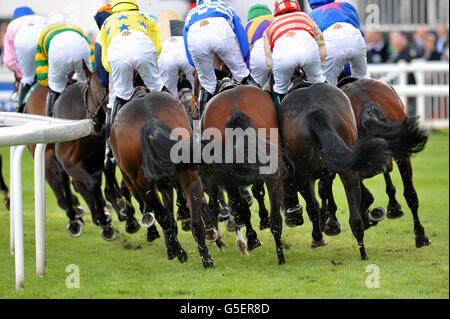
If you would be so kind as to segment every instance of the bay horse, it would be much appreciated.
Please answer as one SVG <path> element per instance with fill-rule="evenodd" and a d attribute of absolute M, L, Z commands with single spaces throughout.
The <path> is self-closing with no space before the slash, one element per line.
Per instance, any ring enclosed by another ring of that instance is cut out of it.
<path fill-rule="evenodd" d="M 280 137 L 278 133 L 278 123 L 273 101 L 267 93 L 260 89 L 252 86 L 242 85 L 229 89 L 214 96 L 207 105 L 204 113 L 201 118 L 201 131 L 211 139 L 211 143 L 218 148 L 213 150 L 209 149 L 209 156 L 213 151 L 215 160 L 209 163 L 202 163 L 202 176 L 207 176 L 217 185 L 224 186 L 230 197 L 232 210 L 236 211 L 241 223 L 245 224 L 248 243 L 248 251 L 261 246 L 256 233 L 251 224 L 251 213 L 247 202 L 242 195 L 242 186 L 267 183 L 270 198 L 271 210 L 269 219 L 271 232 L 275 240 L 278 264 L 284 264 L 285 260 L 281 241 L 282 229 L 282 221 L 280 210 L 283 189 L 282 182 L 283 169 Z M 250 154 L 257 150 L 266 152 L 268 147 L 273 154 L 278 164 L 270 174 L 261 174 L 261 168 L 267 163 L 262 163 L 259 157 L 255 160 L 250 159 Z M 228 145 L 227 136 L 229 130 L 245 132 L 255 133 L 256 143 L 251 142 L 252 138 L 242 136 L 243 148 L 239 151 L 239 136 L 235 141 L 231 139 L 233 154 L 225 154 Z M 216 151 L 226 155 L 216 159 Z M 233 161 L 226 161 L 226 157 L 232 155 Z M 236 160 L 243 155 L 243 161 Z M 206 153 L 204 145 L 202 153 Z M 275 130 L 275 134 L 270 130 Z"/>
<path fill-rule="evenodd" d="M 68 86 L 55 103 L 54 117 L 74 120 L 91 119 L 93 126 L 93 134 L 77 140 L 55 144 L 55 151 L 56 157 L 72 180 L 74 187 L 82 196 L 89 207 L 94 224 L 102 228 L 102 237 L 109 242 L 116 238 L 116 231 L 111 225 L 111 216 L 106 207 L 106 203 L 101 190 L 105 143 L 104 123 L 105 115 L 103 107 L 108 102 L 106 90 L 101 85 L 96 72 L 92 73 L 85 67 L 87 83 L 76 83 Z M 126 207 L 119 207 L 116 196 L 111 196 L 113 191 L 107 187 L 112 183 L 106 182 L 105 194 L 117 212 L 120 220 L 126 219 L 126 231 L 131 234 L 138 231 L 140 227 L 134 216 L 134 209 Z M 115 179 L 113 172 L 105 172 L 105 176 Z M 126 200 L 122 199 L 122 206 L 126 206 Z M 95 112 L 90 111 L 95 108 Z"/>
<path fill-rule="evenodd" d="M 3 166 L 2 157 L 0 154 L 0 191 L 1 191 L 3 196 L 3 200 L 5 205 L 8 210 L 10 209 L 10 202 L 9 191 L 8 187 L 5 182 L 3 176 L 2 170 Z"/>
<path fill-rule="evenodd" d="M 358 135 L 378 137 L 385 139 L 399 169 L 404 187 L 404 196 L 413 216 L 416 247 L 418 248 L 431 244 L 419 219 L 418 212 L 419 203 L 417 193 L 414 187 L 412 177 L 413 173 L 410 156 L 423 150 L 428 139 L 425 131 L 419 128 L 418 117 L 407 116 L 404 106 L 399 96 L 391 86 L 378 80 L 369 79 L 359 80 L 350 77 L 342 80 L 338 85 L 350 100 L 357 121 Z M 331 224 L 331 232 L 339 232 L 339 225 L 335 213 L 337 208 L 332 195 L 332 178 L 320 182 L 321 195 L 328 217 L 327 224 Z M 400 218 L 404 213 L 395 196 L 396 191 L 389 174 L 393 169 L 392 160 L 387 171 L 383 173 L 386 185 L 386 192 L 389 198 L 387 210 L 387 217 L 391 219 Z M 362 184 L 362 202 L 361 213 L 368 209 L 374 200 L 369 190 Z"/>
<path fill-rule="evenodd" d="M 387 144 L 383 139 L 370 137 L 364 138 L 359 137 L 354 114 L 349 99 L 340 89 L 325 83 L 311 84 L 300 79 L 293 81 L 293 86 L 282 102 L 278 111 L 278 115 L 284 149 L 294 169 L 289 176 L 293 177 L 290 190 L 286 189 L 285 202 L 289 208 L 298 204 L 297 191 L 299 191 L 306 202 L 306 210 L 313 225 L 312 238 L 312 248 L 325 245 L 319 219 L 319 207 L 315 193 L 315 179 L 338 173 L 345 189 L 350 213 L 349 224 L 359 246 L 361 259 L 366 261 L 367 255 L 364 243 L 364 226 L 360 211 L 361 197 L 360 178 L 370 176 L 385 170 L 388 163 L 390 154 Z"/>
<path fill-rule="evenodd" d="M 81 235 L 83 224 L 82 216 L 84 216 L 85 212 L 84 208 L 80 206 L 78 198 L 74 194 L 71 189 L 69 176 L 58 161 L 55 154 L 55 144 L 47 144 L 45 151 L 45 178 L 55 195 L 58 204 L 66 213 L 69 218 L 69 221 L 66 228 L 72 237 L 77 237 Z M 48 92 L 48 88 L 39 84 L 38 83 L 29 95 L 25 105 L 25 113 L 46 116 L 46 101 Z M 28 148 L 32 155 L 34 156 L 35 145 L 29 145 Z"/>
<path fill-rule="evenodd" d="M 110 141 L 115 160 L 122 173 L 124 181 L 137 200 L 143 204 L 142 213 L 147 214 L 153 211 L 156 219 L 163 229 L 167 251 L 167 258 L 172 259 L 176 256 L 180 262 L 185 262 L 188 257 L 177 239 L 177 226 L 174 218 L 161 203 L 156 192 L 156 188 L 163 189 L 169 185 L 180 185 L 187 200 L 191 216 L 191 230 L 196 241 L 204 268 L 214 268 L 214 262 L 205 243 L 206 238 L 210 232 L 205 235 L 205 228 L 202 218 L 204 206 L 202 188 L 199 178 L 198 168 L 189 164 L 180 163 L 176 164 L 171 158 L 171 149 L 178 143 L 187 143 L 190 150 L 192 146 L 192 130 L 183 105 L 170 94 L 163 92 L 151 92 L 139 97 L 133 98 L 120 109 L 112 125 Z M 171 132 L 175 129 L 182 129 L 188 134 L 180 142 L 176 139 L 171 139 Z M 210 235 L 210 240 L 215 240 L 215 235 Z M 206 227 L 211 224 L 205 221 Z"/>

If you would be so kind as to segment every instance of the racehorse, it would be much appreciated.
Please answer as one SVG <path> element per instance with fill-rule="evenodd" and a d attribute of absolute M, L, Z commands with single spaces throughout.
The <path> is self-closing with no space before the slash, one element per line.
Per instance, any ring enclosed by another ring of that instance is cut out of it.
<path fill-rule="evenodd" d="M 222 152 L 227 148 L 227 134 L 228 129 L 244 132 L 254 133 L 256 143 L 251 143 L 251 137 L 243 138 L 243 147 L 239 153 L 239 137 L 231 142 L 234 162 L 224 161 L 224 158 L 232 155 L 228 154 L 211 163 L 202 165 L 202 176 L 208 176 L 215 184 L 225 186 L 231 200 L 231 206 L 237 213 L 238 219 L 245 224 L 249 251 L 261 245 L 253 228 L 250 219 L 251 215 L 249 207 L 242 195 L 242 189 L 238 186 L 245 186 L 256 183 L 261 184 L 266 182 L 271 203 L 270 228 L 276 245 L 278 264 L 284 264 L 285 260 L 281 242 L 282 226 L 282 219 L 280 213 L 280 208 L 282 197 L 282 177 L 283 171 L 280 139 L 278 132 L 278 124 L 274 106 L 270 96 L 258 88 L 244 85 L 235 87 L 222 92 L 213 97 L 209 102 L 201 119 L 201 130 L 211 138 L 213 145 L 217 145 Z M 254 161 L 250 159 L 250 154 L 259 150 L 267 151 L 268 147 L 274 155 L 278 165 L 271 174 L 261 174 L 262 161 L 259 157 Z M 209 130 L 215 130 L 219 136 L 209 132 Z M 240 155 L 244 156 L 243 161 L 237 160 Z M 275 136 L 273 136 L 272 128 L 276 130 Z"/>
<path fill-rule="evenodd" d="M 116 236 L 116 231 L 111 225 L 111 217 L 106 207 L 106 203 L 102 195 L 101 186 L 104 156 L 105 142 L 103 127 L 105 116 L 102 106 L 107 103 L 107 92 L 100 84 L 96 72 L 92 73 L 85 67 L 88 83 L 76 83 L 68 86 L 55 103 L 54 117 L 74 120 L 91 119 L 93 123 L 93 133 L 89 136 L 77 140 L 55 144 L 55 153 L 58 160 L 72 179 L 74 187 L 83 197 L 90 209 L 94 223 L 102 228 L 102 237 L 108 241 L 114 240 Z M 139 230 L 139 225 L 133 215 L 135 210 L 122 208 L 116 202 L 116 197 L 109 196 L 109 200 L 118 212 L 119 220 L 126 219 L 126 231 L 133 234 Z M 107 186 L 111 183 L 106 183 L 105 193 L 108 197 L 112 192 Z M 121 218 L 121 209 L 124 216 Z M 95 112 L 90 111 L 95 107 Z M 103 96 L 99 100 L 98 96 Z M 104 174 L 108 177 L 108 172 Z"/>
<path fill-rule="evenodd" d="M 151 92 L 140 97 L 136 97 L 124 105 L 117 115 L 112 125 L 110 141 L 115 160 L 122 173 L 125 183 L 138 201 L 143 204 L 142 214 L 149 214 L 152 210 L 159 224 L 163 228 L 167 250 L 167 255 L 169 259 L 177 257 L 180 262 L 185 262 L 188 256 L 181 246 L 177 238 L 177 227 L 174 217 L 164 207 L 160 202 L 156 192 L 156 188 L 161 189 L 168 185 L 180 185 L 186 197 L 191 215 L 191 229 L 198 246 L 203 265 L 207 269 L 215 266 L 205 242 L 206 237 L 211 241 L 215 240 L 215 234 L 212 229 L 208 229 L 205 236 L 205 228 L 202 218 L 202 211 L 206 206 L 203 201 L 203 193 L 196 166 L 183 163 L 176 164 L 171 158 L 171 149 L 178 143 L 188 143 L 192 148 L 192 130 L 185 111 L 183 105 L 170 94 L 162 92 Z M 170 139 L 172 129 L 183 129 L 188 134 L 181 141 Z M 205 221 L 206 227 L 212 224 Z"/>
<path fill-rule="evenodd" d="M 9 210 L 10 208 L 10 203 L 9 190 L 4 180 L 2 172 L 3 163 L 2 162 L 2 157 L 0 154 L 0 191 L 1 191 L 3 196 L 3 200 L 7 209 Z"/>
<path fill-rule="evenodd" d="M 404 187 L 404 196 L 413 216 L 416 247 L 419 248 L 431 244 L 418 217 L 419 202 L 417 194 L 414 188 L 412 177 L 411 155 L 423 150 L 428 138 L 425 132 L 419 128 L 418 118 L 407 116 L 402 101 L 391 86 L 380 81 L 371 79 L 357 80 L 353 78 L 346 78 L 338 85 L 349 98 L 356 118 L 359 136 L 367 136 L 380 137 L 386 140 L 399 169 Z M 396 190 L 388 173 L 393 170 L 392 161 L 389 166 L 389 170 L 383 173 L 386 184 L 386 192 L 389 198 L 387 210 L 387 217 L 392 219 L 399 218 L 403 215 L 403 211 L 395 196 Z M 339 224 L 335 215 L 336 207 L 332 194 L 332 179 L 321 181 L 321 196 L 327 207 L 328 217 L 327 224 L 331 223 L 331 228 L 336 228 Z M 368 189 L 362 184 L 362 200 L 361 213 L 368 209 L 374 200 Z"/>
<path fill-rule="evenodd" d="M 82 217 L 85 213 L 84 208 L 79 205 L 78 199 L 73 193 L 70 186 L 70 179 L 64 169 L 58 161 L 55 154 L 55 144 L 47 144 L 45 151 L 45 177 L 56 197 L 58 205 L 64 210 L 69 218 L 69 221 L 66 228 L 71 236 L 78 237 L 81 233 L 83 225 Z M 48 88 L 39 84 L 38 83 L 28 96 L 25 106 L 25 113 L 46 116 L 46 100 L 48 92 Z M 29 145 L 28 148 L 33 156 L 34 156 L 35 145 Z"/>
<path fill-rule="evenodd" d="M 325 245 L 319 221 L 319 206 L 315 196 L 315 180 L 328 175 L 338 173 L 346 191 L 350 214 L 350 226 L 359 246 L 361 259 L 366 260 L 367 256 L 364 244 L 364 227 L 362 218 L 360 214 L 361 192 L 360 187 L 360 177 L 372 176 L 378 172 L 385 170 L 389 160 L 390 153 L 386 142 L 379 138 L 359 138 L 354 115 L 349 99 L 341 90 L 328 84 L 311 84 L 298 79 L 282 102 L 278 111 L 278 115 L 284 149 L 295 171 L 291 173 L 294 189 L 285 195 L 285 202 L 289 208 L 298 204 L 297 191 L 299 191 L 306 202 L 306 209 L 309 217 L 313 224 L 312 243 L 313 248 Z"/>

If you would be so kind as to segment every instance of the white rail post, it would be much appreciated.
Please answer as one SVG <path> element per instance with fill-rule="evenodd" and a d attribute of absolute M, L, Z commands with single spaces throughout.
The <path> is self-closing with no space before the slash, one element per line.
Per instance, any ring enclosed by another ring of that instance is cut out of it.
<path fill-rule="evenodd" d="M 45 208 L 46 204 L 45 199 L 45 152 L 46 144 L 37 144 L 35 149 L 34 160 L 35 194 L 35 230 L 36 252 L 36 275 L 42 278 L 45 274 L 45 254 L 46 250 L 45 245 Z"/>
<path fill-rule="evenodd" d="M 14 227 L 14 182 L 12 177 L 13 175 L 14 159 L 14 155 L 16 148 L 15 146 L 11 146 L 10 149 L 10 251 L 11 255 L 14 255 L 15 251 Z"/>
<path fill-rule="evenodd" d="M 416 115 L 420 117 L 420 121 L 425 122 L 426 120 L 425 96 L 422 92 L 418 92 L 417 99 L 416 111 Z M 424 70 L 420 70 L 416 72 L 415 73 L 416 84 L 420 86 L 420 87 L 425 86 L 425 72 Z"/>
<path fill-rule="evenodd" d="M 13 175 L 11 179 L 13 180 L 14 194 L 13 198 L 14 204 L 14 227 L 15 249 L 15 262 L 16 284 L 16 290 L 24 290 L 24 253 L 23 230 L 23 221 L 22 198 L 22 159 L 23 153 L 26 147 L 24 144 L 16 147 L 14 154 L 13 169 Z"/>

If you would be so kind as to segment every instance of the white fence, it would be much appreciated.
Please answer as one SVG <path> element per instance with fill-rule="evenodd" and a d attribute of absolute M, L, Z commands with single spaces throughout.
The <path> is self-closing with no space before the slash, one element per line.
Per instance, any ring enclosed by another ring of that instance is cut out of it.
<path fill-rule="evenodd" d="M 10 196 L 11 200 L 10 209 L 10 251 L 15 257 L 16 290 L 24 289 L 24 255 L 23 232 L 22 189 L 22 158 L 26 145 L 36 144 L 34 168 L 35 200 L 35 229 L 36 251 L 36 275 L 42 277 L 45 273 L 45 150 L 46 144 L 74 140 L 90 135 L 92 130 L 92 123 L 88 120 L 82 120 L 72 121 L 33 115 L 29 115 L 7 112 L 0 112 L 0 126 L 12 126 L 0 128 L 0 147 L 11 146 L 10 151 Z"/>
<path fill-rule="evenodd" d="M 444 62 L 426 62 L 417 60 L 409 63 L 369 65 L 369 71 L 372 77 L 388 83 L 392 85 L 402 99 L 404 103 L 409 109 L 410 113 L 420 116 L 421 120 L 426 126 L 436 128 L 449 128 L 449 64 Z M 410 73 L 414 76 L 415 84 L 408 83 Z M 413 100 L 407 98 L 415 98 Z"/>

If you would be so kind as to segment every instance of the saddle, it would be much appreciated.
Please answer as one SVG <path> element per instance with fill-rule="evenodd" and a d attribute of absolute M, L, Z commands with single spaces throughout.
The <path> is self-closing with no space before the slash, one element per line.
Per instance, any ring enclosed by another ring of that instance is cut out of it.
<path fill-rule="evenodd" d="M 216 95 L 223 92 L 231 89 L 234 88 L 240 84 L 227 77 L 226 77 L 221 80 L 218 80 L 217 83 L 217 87 L 216 91 L 214 95 Z"/>
<path fill-rule="evenodd" d="M 339 82 L 337 85 L 338 88 L 341 88 L 346 85 L 350 83 L 352 83 L 358 80 L 358 79 L 353 77 L 347 76 L 349 77 L 345 77 L 341 80 Z"/>

